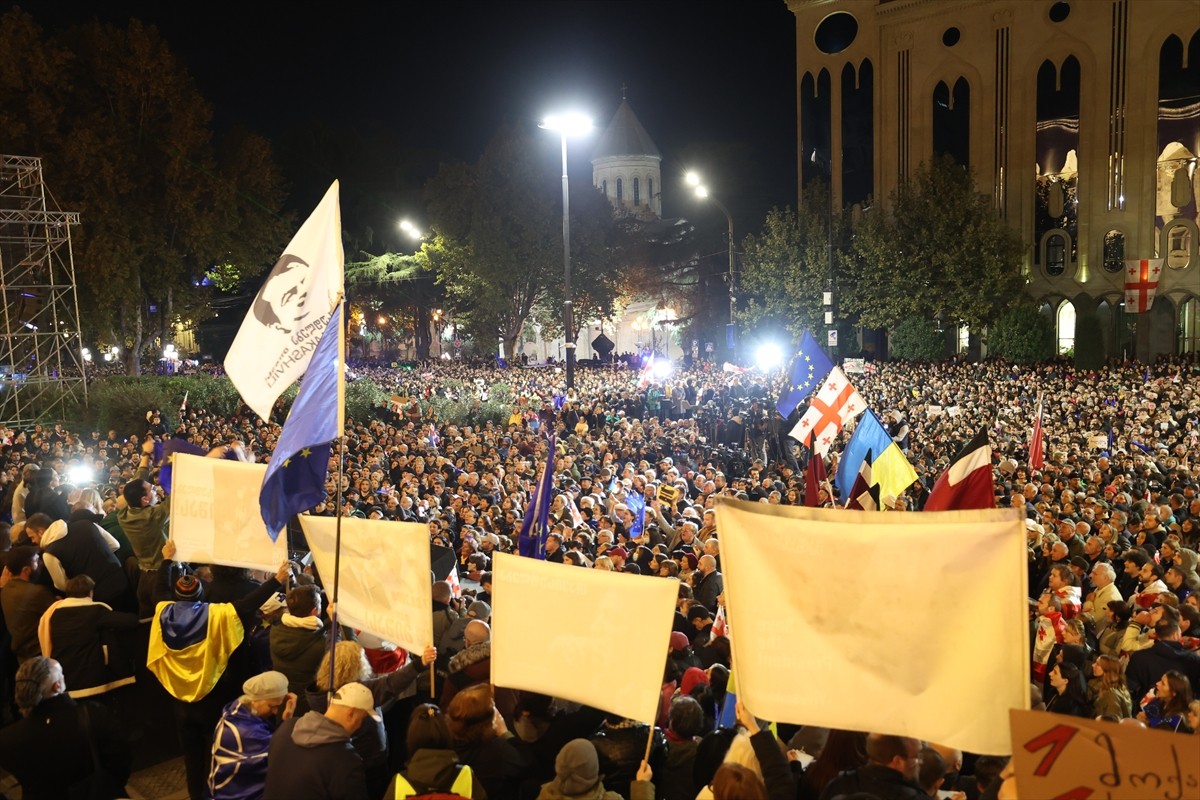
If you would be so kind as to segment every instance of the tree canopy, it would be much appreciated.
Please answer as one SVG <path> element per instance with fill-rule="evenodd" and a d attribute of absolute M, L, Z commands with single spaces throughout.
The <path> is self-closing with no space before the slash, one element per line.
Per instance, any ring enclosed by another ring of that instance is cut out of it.
<path fill-rule="evenodd" d="M 278 212 L 286 193 L 268 141 L 252 133 L 236 130 L 217 140 L 210 129 L 210 108 L 156 29 L 133 20 L 124 28 L 94 22 L 51 36 L 40 30 L 26 12 L 14 9 L 0 18 L 0 128 L 6 131 L 6 149 L 43 158 L 46 178 L 61 208 L 81 212 L 82 225 L 72 238 L 84 336 L 125 344 L 130 372 L 136 372 L 139 356 L 168 337 L 177 318 L 194 321 L 210 316 L 212 284 L 228 288 L 268 268 L 286 241 L 293 222 Z"/>
<path fill-rule="evenodd" d="M 562 226 L 560 162 L 550 136 L 539 142 L 526 130 L 510 125 L 499 130 L 475 165 L 446 164 L 426 186 L 426 198 L 433 230 L 445 240 L 430 262 L 456 311 L 456 318 L 469 333 L 487 343 L 502 337 L 507 355 L 514 354 L 523 326 L 535 308 L 544 308 L 550 317 L 563 301 Z M 576 320 L 607 315 L 617 295 L 620 278 L 616 257 L 618 232 L 611 207 L 601 193 L 586 181 L 570 185 L 570 221 L 573 301 Z"/>
<path fill-rule="evenodd" d="M 1023 246 L 1018 233 L 998 217 L 988 196 L 976 191 L 970 174 L 947 157 L 922 167 L 892 195 L 889 212 L 876 206 L 857 221 L 838 281 L 838 305 L 865 326 L 891 328 L 910 317 L 941 320 L 943 326 L 969 325 L 975 329 L 993 322 L 1018 298 L 1024 282 L 1019 269 Z"/>

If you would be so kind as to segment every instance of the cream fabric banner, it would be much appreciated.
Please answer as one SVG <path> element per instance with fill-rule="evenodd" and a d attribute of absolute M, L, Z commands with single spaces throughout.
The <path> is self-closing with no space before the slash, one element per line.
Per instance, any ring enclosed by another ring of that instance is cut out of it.
<path fill-rule="evenodd" d="M 177 549 L 176 560 L 200 563 L 219 564 L 275 572 L 288 557 L 286 534 L 272 543 L 262 519 L 259 503 L 259 494 L 267 465 L 176 453 L 173 457 L 170 532 Z"/>
<path fill-rule="evenodd" d="M 419 524 L 350 518 L 343 518 L 337 608 L 339 623 L 366 631 L 418 653 L 432 644 L 432 605 L 430 571 L 430 545 L 428 527 Z M 322 580 L 332 598 L 337 518 L 301 515 L 300 520 Z"/>
<path fill-rule="evenodd" d="M 493 564 L 493 598 L 491 668 L 494 685 L 533 691 L 559 697 L 650 724 L 655 722 L 678 589 L 676 581 L 580 568 L 498 553 Z"/>
<path fill-rule="evenodd" d="M 755 716 L 777 721 L 910 736 L 982 754 L 1011 753 L 1009 710 L 1029 708 L 1029 643 L 1025 531 L 1018 513 L 1011 509 L 914 513 L 867 512 L 763 505 L 720 498 L 717 507 L 728 621 L 731 629 L 738 697 Z"/>

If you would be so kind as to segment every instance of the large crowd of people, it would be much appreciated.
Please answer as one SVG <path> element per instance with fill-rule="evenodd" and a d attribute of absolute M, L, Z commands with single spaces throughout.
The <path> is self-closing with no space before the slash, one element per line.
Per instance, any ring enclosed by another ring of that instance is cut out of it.
<path fill-rule="evenodd" d="M 0 767 L 17 777 L 26 798 L 123 797 L 133 759 L 122 732 L 139 709 L 120 700 L 136 683 L 157 683 L 172 712 L 192 798 L 391 798 L 440 792 L 475 798 L 917 798 L 951 790 L 971 799 L 997 796 L 1007 760 L 896 736 L 779 724 L 773 731 L 726 697 L 731 652 L 723 632 L 720 532 L 712 501 L 721 494 L 768 504 L 803 505 L 813 455 L 787 436 L 805 404 L 784 419 L 775 409 L 784 376 L 697 366 L 655 375 L 626 365 L 579 370 L 570 393 L 554 367 L 506 368 L 450 362 L 407 370 L 357 364 L 354 374 L 372 379 L 392 398 L 368 418 L 351 419 L 331 456 L 327 498 L 308 513 L 424 523 L 432 543 L 455 551 L 458 580 L 433 584 L 434 648 L 410 654 L 371 634 L 334 625 L 323 578 L 303 565 L 304 537 L 291 526 L 293 562 L 266 576 L 220 565 L 178 564 L 167 530 L 172 499 L 159 483 L 161 441 L 181 436 L 214 457 L 269 461 L 281 428 L 246 411 L 227 419 L 191 407 L 178 418 L 151 410 L 142 431 L 73 431 L 61 423 L 0 430 L 3 536 Z M 986 428 L 993 451 L 996 504 L 1023 512 L 1029 547 L 1030 674 L 1037 709 L 1185 733 L 1200 730 L 1200 575 L 1200 363 L 1168 358 L 1152 366 L 1125 363 L 1086 373 L 1058 361 L 1027 368 L 1000 363 L 874 364 L 849 378 L 885 423 L 919 475 L 909 490 L 883 499 L 888 513 L 920 512 L 936 479 L 964 443 Z M 545 559 L 580 568 L 624 571 L 679 583 L 679 602 L 656 726 L 490 683 L 490 567 L 495 552 L 513 552 L 552 440 L 556 452 Z M 1045 435 L 1044 464 L 1030 464 L 1030 436 L 1040 404 Z M 816 504 L 839 507 L 849 488 L 824 483 Z M 465 418 L 439 419 L 447 395 L 456 395 Z M 488 415 L 501 384 L 508 419 Z"/>

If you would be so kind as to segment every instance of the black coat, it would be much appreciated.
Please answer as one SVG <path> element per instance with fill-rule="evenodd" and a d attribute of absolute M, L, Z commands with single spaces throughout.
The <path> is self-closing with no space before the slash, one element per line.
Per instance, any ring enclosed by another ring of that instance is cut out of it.
<path fill-rule="evenodd" d="M 1127 681 L 1135 711 L 1139 708 L 1142 698 L 1167 671 L 1178 670 L 1188 677 L 1194 696 L 1200 689 L 1200 654 L 1186 650 L 1178 641 L 1156 641 L 1150 648 L 1134 652 L 1130 657 L 1126 671 Z"/>
<path fill-rule="evenodd" d="M 829 800 L 840 795 L 848 795 L 860 792 L 875 796 L 881 800 L 928 800 L 928 797 L 918 785 L 905 779 L 901 773 L 888 767 L 875 764 L 868 764 L 853 770 L 845 771 L 829 783 L 821 795 L 821 800 Z"/>
<path fill-rule="evenodd" d="M 0 730 L 0 766 L 13 774 L 20 783 L 25 800 L 72 800 L 90 797 L 112 798 L 125 796 L 124 787 L 130 773 L 132 756 L 122 728 L 117 725 L 103 706 L 89 702 L 79 704 L 64 694 L 44 700 L 25 718 Z M 89 795 L 87 791 L 94 781 L 102 785 L 102 791 Z M 88 737 L 85 733 L 80 705 L 86 708 Z M 93 765 L 98 762 L 103 771 L 97 774 Z"/>
<path fill-rule="evenodd" d="M 74 697 L 85 697 L 101 693 L 134 682 L 135 666 L 122 632 L 137 629 L 138 621 L 136 614 L 114 611 L 99 602 L 82 601 L 71 598 L 56 606 L 49 623 L 52 655 L 62 666 L 67 689 Z"/>
<path fill-rule="evenodd" d="M 627 724 L 620 727 L 605 724 L 590 739 L 598 753 L 600 773 L 604 776 L 604 784 L 607 789 L 618 793 L 626 800 L 630 798 L 631 786 L 643 757 L 650 732 L 649 727 L 643 723 Z M 651 748 L 649 763 L 655 774 L 661 773 L 665 767 L 667 756 L 666 738 L 661 729 L 655 728 Z"/>

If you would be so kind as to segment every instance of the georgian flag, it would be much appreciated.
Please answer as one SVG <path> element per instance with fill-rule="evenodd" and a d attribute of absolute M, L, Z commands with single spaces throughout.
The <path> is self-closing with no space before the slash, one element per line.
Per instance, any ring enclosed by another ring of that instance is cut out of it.
<path fill-rule="evenodd" d="M 1125 260 L 1125 313 L 1141 313 L 1150 311 L 1162 270 L 1163 258 L 1154 259 Z"/>
<path fill-rule="evenodd" d="M 867 407 L 867 403 L 850 383 L 840 367 L 834 367 L 829 373 L 811 402 L 809 408 L 789 434 L 794 439 L 808 446 L 822 457 L 827 454 L 837 434 L 847 422 L 862 413 Z"/>
<path fill-rule="evenodd" d="M 932 511 L 995 508 L 995 490 L 992 469 L 992 452 L 986 430 L 981 430 L 961 450 L 935 484 L 923 510 Z"/>

